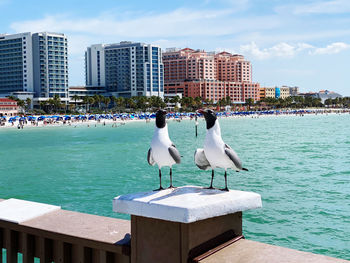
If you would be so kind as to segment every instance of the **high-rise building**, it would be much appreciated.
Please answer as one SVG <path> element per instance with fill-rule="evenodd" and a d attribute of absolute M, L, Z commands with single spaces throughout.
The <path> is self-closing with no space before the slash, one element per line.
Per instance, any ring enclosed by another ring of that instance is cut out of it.
<path fill-rule="evenodd" d="M 23 33 L 8 35 L 0 35 L 0 93 L 7 95 L 24 92 L 33 95 L 36 101 L 45 100 L 53 97 L 57 94 L 63 102 L 68 102 L 68 54 L 67 39 L 64 34 L 44 32 L 40 33 Z"/>
<path fill-rule="evenodd" d="M 188 48 L 182 49 L 168 48 L 164 54 L 163 52 L 164 74 L 164 79 L 165 83 L 170 83 L 178 81 L 190 80 L 207 79 L 216 79 L 215 61 L 213 56 L 209 55 L 205 51 L 201 50 L 195 50 Z"/>
<path fill-rule="evenodd" d="M 35 96 L 44 99 L 53 97 L 58 94 L 62 101 L 68 101 L 68 54 L 67 39 L 64 34 L 52 33 L 43 32 L 45 33 L 36 33 L 32 35 L 33 43 L 33 52 L 34 68 L 33 66 L 35 92 Z"/>
<path fill-rule="evenodd" d="M 170 48 L 163 53 L 164 73 L 165 93 L 182 93 L 183 96 L 198 97 L 205 99 L 216 101 L 230 96 L 231 100 L 236 103 L 241 103 L 250 98 L 256 101 L 260 99 L 260 85 L 257 83 L 252 83 L 252 71 L 250 62 L 245 60 L 242 55 L 233 55 L 227 52 L 223 52 L 216 54 L 212 52 L 206 52 L 202 50 L 194 50 L 189 48 L 181 49 Z"/>
<path fill-rule="evenodd" d="M 104 89 L 111 95 L 124 97 L 141 96 L 158 96 L 163 97 L 164 91 L 164 72 L 162 60 L 162 53 L 160 47 L 148 44 L 128 42 L 124 41 L 117 44 L 104 44 L 90 46 L 85 53 L 86 86 L 99 86 Z"/>
<path fill-rule="evenodd" d="M 179 82 L 174 85 L 171 84 L 165 85 L 165 94 L 174 94 L 181 93 L 185 97 L 200 97 L 205 100 L 217 101 L 224 98 L 230 97 L 233 103 L 237 103 L 244 102 L 247 98 L 251 98 L 255 101 L 259 100 L 259 96 L 260 86 L 258 83 L 238 82 L 233 82 L 214 80 L 194 80 L 190 81 Z"/>
<path fill-rule="evenodd" d="M 245 60 L 243 55 L 233 54 L 226 52 L 222 52 L 215 55 L 216 73 L 216 79 L 223 81 L 240 82 L 252 82 L 252 70 L 251 63 Z"/>
<path fill-rule="evenodd" d="M 97 86 L 95 87 L 102 86 L 100 87 L 105 86 L 105 57 L 104 46 L 106 45 L 101 44 L 98 44 L 88 47 L 85 53 L 85 69 L 86 85 L 89 86 Z"/>
<path fill-rule="evenodd" d="M 33 58 L 31 33 L 22 33 L 20 34 L 4 35 L 0 35 L 0 94 L 9 94 L 13 92 L 22 91 L 34 92 L 33 63 Z"/>

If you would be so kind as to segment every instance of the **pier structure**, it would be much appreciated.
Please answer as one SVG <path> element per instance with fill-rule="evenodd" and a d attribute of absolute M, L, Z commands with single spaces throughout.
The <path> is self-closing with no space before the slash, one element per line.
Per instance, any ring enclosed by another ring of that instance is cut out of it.
<path fill-rule="evenodd" d="M 113 211 L 131 214 L 131 221 L 64 210 L 57 206 L 22 200 L 14 199 L 0 200 L 0 262 L 17 263 L 21 256 L 24 263 L 34 262 L 37 257 L 41 262 L 104 263 L 130 263 L 149 262 L 165 263 L 178 262 L 185 263 L 189 262 L 212 263 L 266 263 L 288 262 L 329 263 L 345 263 L 349 261 L 329 257 L 266 244 L 244 239 L 242 231 L 242 213 L 247 210 L 261 207 L 261 196 L 255 193 L 236 191 L 223 192 L 218 190 L 210 190 L 197 187 L 188 186 L 179 188 L 125 195 L 114 198 L 113 203 Z"/>

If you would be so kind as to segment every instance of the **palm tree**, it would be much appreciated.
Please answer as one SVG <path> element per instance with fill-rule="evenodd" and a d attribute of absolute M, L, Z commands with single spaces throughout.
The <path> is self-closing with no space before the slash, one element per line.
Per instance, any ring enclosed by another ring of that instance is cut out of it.
<path fill-rule="evenodd" d="M 248 105 L 248 109 L 250 110 L 252 104 L 253 105 L 254 104 L 254 100 L 252 98 L 248 98 L 245 100 L 245 104 Z"/>
<path fill-rule="evenodd" d="M 17 101 L 18 98 L 15 97 L 11 95 L 6 97 L 11 100 Z"/>
<path fill-rule="evenodd" d="M 31 107 L 31 103 L 33 101 L 29 98 L 28 97 L 25 101 L 26 107 L 28 111 Z"/>
<path fill-rule="evenodd" d="M 292 97 L 288 97 L 286 98 L 285 99 L 285 103 L 287 107 L 292 107 L 293 101 Z"/>
<path fill-rule="evenodd" d="M 332 103 L 332 99 L 330 98 L 329 98 L 325 100 L 324 104 L 329 107 Z"/>
<path fill-rule="evenodd" d="M 170 102 L 170 101 L 169 97 L 164 97 L 164 101 L 163 99 L 164 103 L 166 103 L 166 104 Z"/>
<path fill-rule="evenodd" d="M 148 102 L 147 98 L 144 96 L 137 96 L 139 97 L 134 97 L 134 98 L 136 105 L 137 109 L 140 109 L 142 111 L 146 111 Z"/>
<path fill-rule="evenodd" d="M 134 98 L 126 98 L 125 102 L 128 109 L 130 110 L 134 110 L 136 106 L 136 104 L 134 100 L 132 99 Z"/>
<path fill-rule="evenodd" d="M 88 102 L 89 110 L 90 112 L 90 105 L 92 105 L 96 102 L 95 101 L 94 97 L 88 97 Z"/>
<path fill-rule="evenodd" d="M 194 99 L 194 105 L 196 109 L 202 108 L 203 103 L 202 102 L 202 98 L 198 96 Z"/>
<path fill-rule="evenodd" d="M 186 110 L 192 109 L 194 104 L 194 99 L 191 97 L 183 97 L 181 100 L 181 104 L 183 104 L 184 105 Z"/>
<path fill-rule="evenodd" d="M 77 100 L 81 99 L 80 98 L 78 95 L 74 95 L 73 97 L 72 95 L 72 98 L 75 102 L 75 111 L 77 107 Z"/>
<path fill-rule="evenodd" d="M 23 112 L 25 105 L 25 101 L 23 100 L 17 99 L 17 105 L 22 108 L 22 112 Z"/>
<path fill-rule="evenodd" d="M 171 103 L 172 103 L 176 104 L 180 102 L 180 97 L 177 95 L 171 99 Z"/>
<path fill-rule="evenodd" d="M 47 102 L 45 101 L 41 101 L 39 105 L 40 105 L 40 109 L 43 110 L 44 110 L 46 105 L 47 105 Z"/>
<path fill-rule="evenodd" d="M 110 99 L 113 105 L 113 107 L 115 107 L 117 103 L 117 98 L 115 96 L 111 96 Z"/>
<path fill-rule="evenodd" d="M 85 111 L 88 112 L 89 97 L 88 96 L 84 96 L 86 97 L 83 97 L 83 102 L 85 105 Z"/>
<path fill-rule="evenodd" d="M 62 104 L 61 105 L 61 100 L 58 94 L 55 94 L 52 100 L 52 103 L 54 107 L 55 112 L 57 112 L 57 109 L 60 108 L 61 108 Z"/>
<path fill-rule="evenodd" d="M 99 104 L 100 98 L 98 94 L 96 94 L 93 96 L 94 101 L 94 105 L 95 103 L 97 107 Z"/>
<path fill-rule="evenodd" d="M 105 104 L 105 110 L 106 112 L 109 104 L 110 104 L 111 100 L 109 97 L 104 97 L 103 103 Z"/>
<path fill-rule="evenodd" d="M 116 100 L 116 102 L 117 104 L 120 109 L 124 109 L 125 108 L 125 104 L 126 104 L 125 98 L 121 97 L 117 97 Z"/>

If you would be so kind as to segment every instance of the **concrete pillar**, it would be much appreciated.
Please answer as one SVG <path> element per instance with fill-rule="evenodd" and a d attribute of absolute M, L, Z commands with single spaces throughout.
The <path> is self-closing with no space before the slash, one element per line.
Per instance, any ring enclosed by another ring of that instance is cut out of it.
<path fill-rule="evenodd" d="M 238 191 L 223 192 L 219 190 L 212 190 L 189 186 L 172 189 L 133 194 L 116 197 L 113 202 L 114 211 L 131 214 L 131 263 L 151 262 L 184 263 L 237 236 L 242 235 L 242 211 L 261 207 L 261 199 L 260 195 L 253 193 Z"/>

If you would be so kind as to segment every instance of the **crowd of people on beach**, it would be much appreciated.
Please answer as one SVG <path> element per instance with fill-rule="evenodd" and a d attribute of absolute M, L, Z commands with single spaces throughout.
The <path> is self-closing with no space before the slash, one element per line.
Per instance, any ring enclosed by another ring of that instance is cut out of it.
<path fill-rule="evenodd" d="M 88 127 L 100 125 L 105 126 L 112 123 L 112 127 L 118 127 L 118 124 L 123 125 L 128 121 L 136 121 L 134 120 L 149 122 L 155 118 L 155 113 L 121 113 L 119 114 L 91 114 L 71 115 L 67 115 L 25 116 L 27 115 L 7 117 L 9 116 L 0 116 L 0 127 L 15 127 L 22 130 L 26 126 L 30 127 L 47 126 L 74 126 L 86 124 Z M 302 116 L 313 114 L 315 115 L 322 114 L 350 114 L 350 109 L 302 109 L 300 110 L 279 110 L 257 111 L 245 111 L 217 112 L 217 117 L 245 117 L 258 118 L 264 116 L 283 116 L 287 115 Z M 191 120 L 196 117 L 202 117 L 200 113 L 196 112 L 167 112 L 167 119 L 172 119 L 179 122 L 184 119 L 189 119 Z"/>

